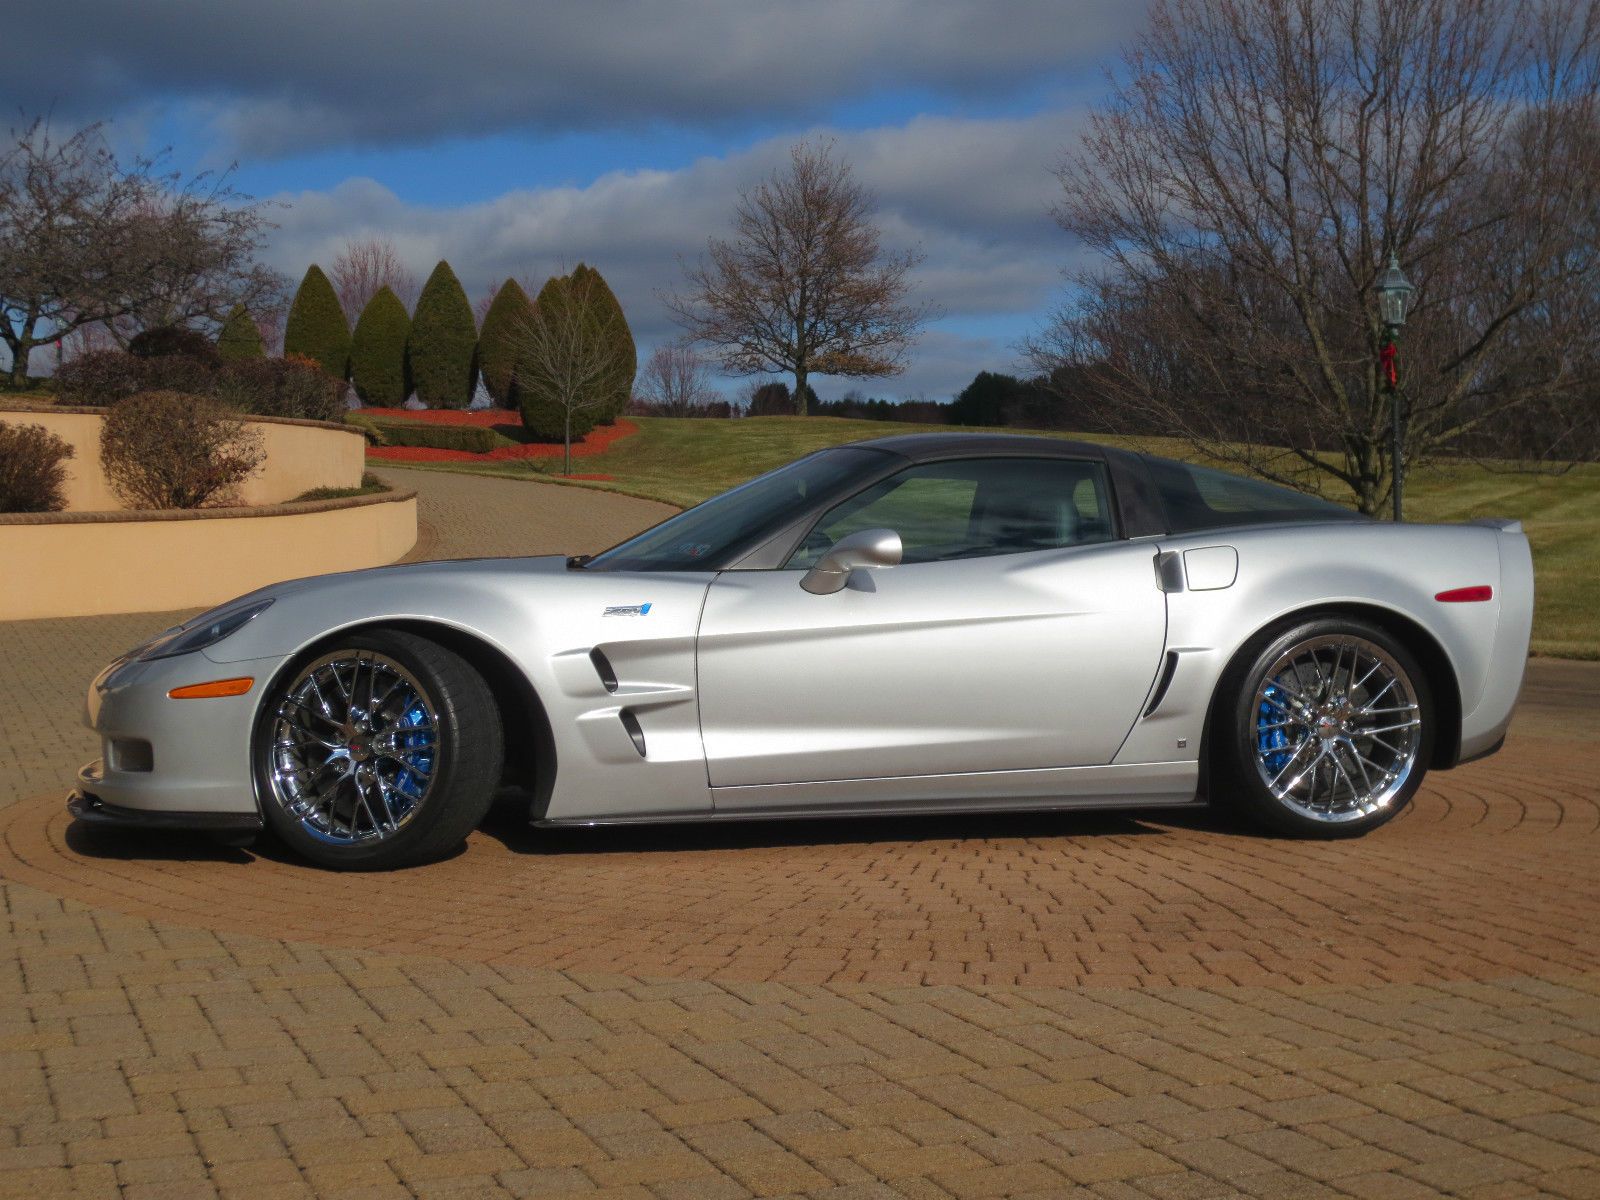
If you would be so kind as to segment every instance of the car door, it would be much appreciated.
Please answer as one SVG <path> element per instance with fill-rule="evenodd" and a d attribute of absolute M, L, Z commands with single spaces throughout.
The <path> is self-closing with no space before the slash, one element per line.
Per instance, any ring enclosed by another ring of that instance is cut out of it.
<path fill-rule="evenodd" d="M 1088 460 L 992 458 L 918 464 L 872 486 L 822 516 L 783 570 L 721 572 L 709 588 L 696 647 L 702 730 L 712 788 L 988 772 L 1110 763 L 1149 692 L 1163 649 L 1166 607 L 1154 573 L 1155 546 L 1116 539 L 1103 463 Z M 868 528 L 894 528 L 905 546 L 902 564 L 853 574 L 849 585 L 831 595 L 814 595 L 800 586 L 806 568 L 845 534 Z"/>

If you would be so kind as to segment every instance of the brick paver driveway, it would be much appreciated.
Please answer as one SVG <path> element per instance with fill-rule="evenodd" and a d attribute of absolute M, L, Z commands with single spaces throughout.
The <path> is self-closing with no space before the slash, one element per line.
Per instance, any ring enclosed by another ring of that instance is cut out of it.
<path fill-rule="evenodd" d="M 391 876 L 334 876 L 285 861 L 269 845 L 238 852 L 188 838 L 85 838 L 58 811 L 68 773 L 94 749 L 75 721 L 82 684 L 97 666 L 163 617 L 0 624 L 0 838 L 9 949 L 0 988 L 0 1195 L 369 1195 L 890 1196 L 1600 1196 L 1600 786 L 1586 760 L 1600 703 L 1600 667 L 1537 661 L 1513 736 L 1501 757 L 1435 777 L 1411 813 L 1367 840 L 1322 845 L 1256 837 L 1221 820 L 1037 816 L 928 822 L 831 822 L 676 830 L 533 832 L 503 811 L 454 860 Z M 659 506 L 542 485 L 395 471 L 423 491 L 424 554 L 592 549 L 660 516 Z"/>

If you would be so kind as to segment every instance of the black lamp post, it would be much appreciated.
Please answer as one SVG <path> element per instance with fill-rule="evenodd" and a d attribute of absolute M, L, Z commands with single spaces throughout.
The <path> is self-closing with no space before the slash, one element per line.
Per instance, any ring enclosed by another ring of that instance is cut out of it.
<path fill-rule="evenodd" d="M 1403 520 L 1403 484 L 1402 395 L 1398 386 L 1397 339 L 1406 319 L 1408 303 L 1414 288 L 1402 271 L 1395 255 L 1391 254 L 1389 265 L 1380 278 L 1377 289 L 1381 314 L 1385 327 L 1385 344 L 1379 356 L 1386 386 L 1391 399 L 1392 421 L 1391 466 L 1392 478 L 1393 519 L 1396 523 Z"/>

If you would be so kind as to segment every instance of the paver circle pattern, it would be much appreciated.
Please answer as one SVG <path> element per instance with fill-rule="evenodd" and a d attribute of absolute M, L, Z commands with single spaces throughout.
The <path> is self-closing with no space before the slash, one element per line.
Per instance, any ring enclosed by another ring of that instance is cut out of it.
<path fill-rule="evenodd" d="M 1159 986 L 1350 984 L 1536 976 L 1592 969 L 1600 960 L 1600 892 L 1590 839 L 1600 830 L 1600 788 L 1581 765 L 1578 742 L 1518 737 L 1496 758 L 1432 777 L 1410 812 L 1368 838 L 1324 843 L 1263 838 L 1212 815 L 1051 814 L 599 830 L 529 830 L 512 810 L 496 814 L 455 859 L 385 876 L 313 870 L 267 844 L 246 853 L 178 834 L 96 834 L 70 825 L 56 797 L 18 804 L 0 813 L 0 829 L 18 882 L 151 920 L 363 949 L 663 978 L 748 981 Z"/>

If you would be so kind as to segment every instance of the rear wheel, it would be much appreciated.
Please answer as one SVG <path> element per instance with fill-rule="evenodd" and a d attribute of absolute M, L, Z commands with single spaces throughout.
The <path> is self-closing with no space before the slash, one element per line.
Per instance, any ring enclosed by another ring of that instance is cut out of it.
<path fill-rule="evenodd" d="M 397 631 L 379 630 L 354 635 L 295 667 L 279 684 L 264 705 L 256 736 L 256 767 L 267 822 L 294 850 L 323 865 L 345 869 L 389 869 L 434 859 L 455 848 L 487 813 L 500 775 L 503 753 L 501 727 L 494 699 L 482 677 L 458 655 L 429 640 Z"/>
<path fill-rule="evenodd" d="M 1305 621 L 1259 644 L 1226 679 L 1214 729 L 1226 796 L 1254 818 L 1283 833 L 1329 838 L 1361 835 L 1393 818 L 1410 802 L 1426 773 L 1435 734 L 1431 693 L 1418 663 L 1402 643 L 1380 627 L 1357 619 L 1340 617 Z"/>

